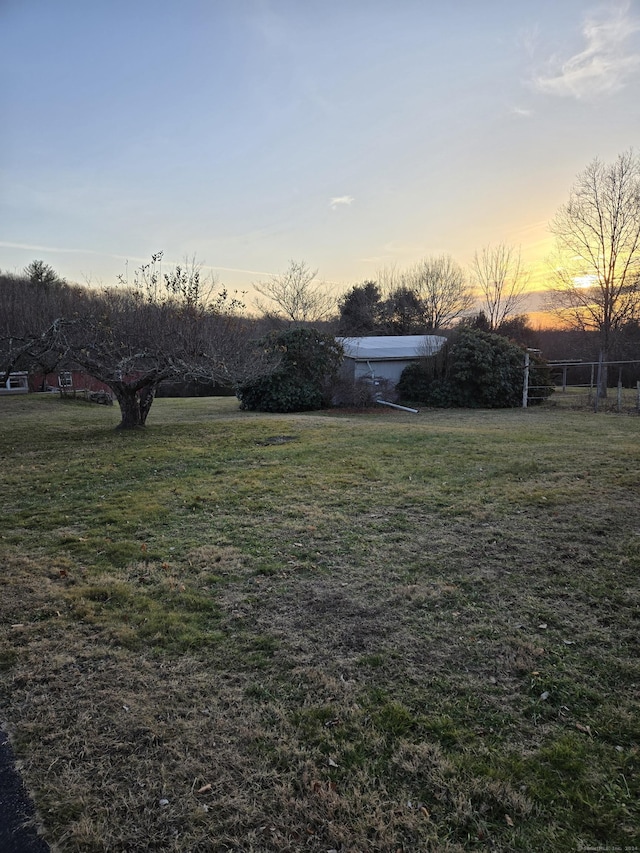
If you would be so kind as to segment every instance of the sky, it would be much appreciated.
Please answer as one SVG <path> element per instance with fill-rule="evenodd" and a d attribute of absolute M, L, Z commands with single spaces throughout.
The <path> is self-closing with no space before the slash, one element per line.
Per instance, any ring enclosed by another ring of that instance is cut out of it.
<path fill-rule="evenodd" d="M 338 293 L 388 267 L 402 269 L 427 256 L 447 254 L 468 268 L 475 251 L 502 242 L 518 247 L 532 271 L 531 289 L 548 285 L 549 224 L 577 176 L 596 156 L 608 163 L 640 140 L 640 0 L 594 3 L 583 0 L 84 0 L 0 0 L 0 270 L 19 273 L 32 259 L 42 259 L 69 281 L 107 286 L 160 250 L 167 264 L 194 257 L 231 289 L 254 295 L 252 284 L 285 270 L 291 260 L 304 261 Z"/>

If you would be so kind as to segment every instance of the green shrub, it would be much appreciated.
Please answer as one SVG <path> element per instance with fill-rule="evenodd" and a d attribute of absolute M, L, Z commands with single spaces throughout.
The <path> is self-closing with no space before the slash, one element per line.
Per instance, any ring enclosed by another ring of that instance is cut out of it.
<path fill-rule="evenodd" d="M 239 386 L 236 390 L 242 409 L 271 412 L 292 412 L 318 409 L 330 405 L 331 389 L 343 358 L 343 350 L 333 336 L 322 333 L 312 328 L 296 328 L 290 330 L 271 333 L 256 343 L 269 355 L 277 355 L 280 360 L 278 368 L 270 374 Z"/>
<path fill-rule="evenodd" d="M 426 402 L 430 395 L 430 390 L 434 381 L 434 376 L 427 359 L 426 359 L 408 365 L 403 371 L 396 388 L 402 400 L 418 402 Z"/>
<path fill-rule="evenodd" d="M 323 398 L 322 389 L 311 381 L 287 374 L 286 371 L 279 370 L 268 376 L 261 378 L 239 389 L 238 393 L 242 409 L 269 412 L 288 412 L 320 409 L 323 405 Z"/>
<path fill-rule="evenodd" d="M 502 336 L 486 332 L 476 328 L 463 328 L 449 343 L 442 358 L 434 360 L 428 359 L 408 366 L 403 372 L 398 387 L 402 399 L 438 407 L 495 408 L 515 407 L 521 404 L 524 374 L 524 348 Z M 533 356 L 529 385 L 543 386 L 531 393 L 536 399 L 531 402 L 540 402 L 553 392 L 546 363 L 537 356 Z"/>
<path fill-rule="evenodd" d="M 518 406 L 522 400 L 524 357 L 523 348 L 503 337 L 475 329 L 465 329 L 460 334 L 451 351 L 448 381 L 453 385 L 455 405 L 466 407 L 500 408 Z"/>

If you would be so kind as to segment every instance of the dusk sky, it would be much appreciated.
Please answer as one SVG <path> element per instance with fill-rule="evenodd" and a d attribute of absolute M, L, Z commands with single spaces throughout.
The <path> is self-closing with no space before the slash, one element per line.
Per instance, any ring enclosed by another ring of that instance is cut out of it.
<path fill-rule="evenodd" d="M 608 162 L 640 141 L 640 1 L 594 3 L 577 0 L 160 0 L 0 0 L 1 133 L 0 138 L 0 270 L 18 272 L 34 258 L 44 259 L 69 281 L 113 284 L 129 260 L 129 270 L 160 249 L 169 263 L 194 255 L 232 289 L 248 290 L 252 282 L 286 269 L 290 259 L 304 260 L 339 291 L 374 276 L 381 267 L 405 267 L 425 256 L 448 253 L 466 267 L 477 249 L 502 241 L 522 246 L 523 258 L 535 268 L 534 287 L 545 287 L 545 260 L 551 247 L 548 225 L 578 173 L 596 156 Z"/>

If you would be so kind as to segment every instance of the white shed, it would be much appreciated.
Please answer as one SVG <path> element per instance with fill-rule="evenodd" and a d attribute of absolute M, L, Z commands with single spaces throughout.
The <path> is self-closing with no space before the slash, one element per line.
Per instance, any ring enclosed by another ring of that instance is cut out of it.
<path fill-rule="evenodd" d="M 407 336 L 379 336 L 338 338 L 344 349 L 345 356 L 342 374 L 346 378 L 356 381 L 360 379 L 372 380 L 373 384 L 382 380 L 396 386 L 405 367 L 418 360 L 437 354 L 446 341 L 446 337 L 434 335 L 409 335 Z"/>

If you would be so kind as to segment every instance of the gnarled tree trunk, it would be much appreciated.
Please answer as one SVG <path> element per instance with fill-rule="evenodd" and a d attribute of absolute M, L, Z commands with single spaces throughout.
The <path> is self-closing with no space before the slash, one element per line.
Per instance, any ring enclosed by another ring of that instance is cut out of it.
<path fill-rule="evenodd" d="M 156 392 L 156 384 L 148 384 L 140 388 L 133 384 L 119 382 L 110 385 L 120 405 L 121 419 L 118 429 L 136 429 L 144 426 Z"/>

